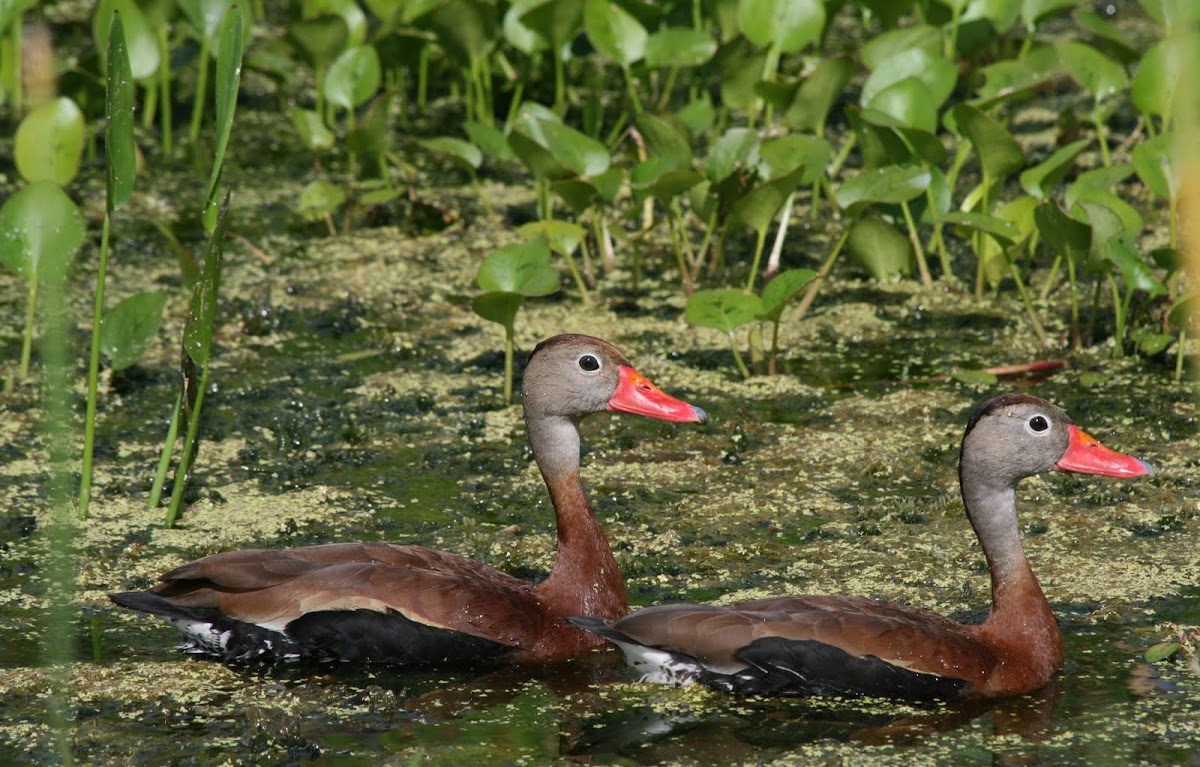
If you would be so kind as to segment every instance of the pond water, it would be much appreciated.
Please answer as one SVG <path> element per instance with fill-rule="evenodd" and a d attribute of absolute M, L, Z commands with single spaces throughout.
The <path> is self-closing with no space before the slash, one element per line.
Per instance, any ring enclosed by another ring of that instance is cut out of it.
<path fill-rule="evenodd" d="M 532 580 L 546 576 L 554 549 L 553 515 L 525 442 L 519 407 L 501 401 L 502 333 L 470 312 L 479 260 L 533 213 L 532 189 L 485 179 L 485 191 L 507 224 L 486 220 L 465 176 L 447 166 L 419 167 L 421 196 L 459 212 L 443 232 L 417 232 L 403 207 L 386 211 L 380 225 L 333 237 L 290 216 L 312 167 L 295 137 L 253 109 L 253 92 L 241 112 L 226 176 L 235 189 L 221 316 L 190 503 L 177 529 L 162 528 L 163 510 L 144 508 L 171 402 L 186 304 L 173 255 L 147 221 L 167 222 L 194 249 L 203 184 L 190 169 L 161 165 L 115 221 L 109 302 L 155 285 L 172 293 L 158 342 L 135 368 L 106 377 L 102 392 L 92 516 L 76 526 L 77 562 L 68 693 L 69 754 L 77 763 L 202 765 L 833 764 L 1200 765 L 1200 670 L 1194 652 L 1147 664 L 1145 650 L 1200 625 L 1200 446 L 1194 382 L 1175 382 L 1173 354 L 1115 360 L 1103 340 L 1075 354 L 1065 350 L 1067 305 L 1059 291 L 1037 307 L 1055 348 L 1039 347 L 1012 292 L 977 301 L 952 279 L 927 292 L 913 283 L 874 284 L 843 263 L 806 317 L 784 321 L 782 375 L 739 380 L 724 336 L 688 326 L 665 246 L 650 249 L 638 294 L 624 262 L 595 289 L 599 308 L 585 311 L 572 291 L 528 303 L 517 323 L 521 357 L 542 338 L 571 330 L 609 338 L 661 387 L 707 409 L 713 421 L 703 428 L 600 415 L 585 423 L 584 478 L 637 605 L 684 600 L 732 600 L 787 593 L 847 593 L 920 605 L 965 620 L 982 620 L 989 600 L 986 566 L 958 501 L 956 459 L 966 413 L 983 396 L 1017 388 L 1054 400 L 1104 443 L 1152 462 L 1156 476 L 1126 483 L 1071 475 L 1029 479 L 1020 492 L 1021 523 L 1030 559 L 1065 631 L 1067 667 L 1044 692 L 983 708 L 914 708 L 878 701 L 764 701 L 635 684 L 613 652 L 554 667 L 486 673 L 397 673 L 386 669 L 229 667 L 178 653 L 174 629 L 112 607 L 106 592 L 148 587 L 165 569 L 214 551 L 366 539 L 421 543 L 462 553 Z M 34 385 L 0 395 L 0 765 L 63 762 L 47 722 L 45 452 Z M 24 287 L 8 275 L 0 277 L 0 374 L 15 369 L 24 314 Z M 949 372 L 1063 357 L 1065 369 L 988 386 L 956 382 Z M 816 267 L 830 232 L 797 224 L 784 250 L 784 265 Z M 72 275 L 72 312 L 78 327 L 88 327 L 96 252 L 89 245 Z M 102 201 L 102 177 L 93 166 L 87 188 Z M 733 236 L 727 253 L 750 245 Z"/>

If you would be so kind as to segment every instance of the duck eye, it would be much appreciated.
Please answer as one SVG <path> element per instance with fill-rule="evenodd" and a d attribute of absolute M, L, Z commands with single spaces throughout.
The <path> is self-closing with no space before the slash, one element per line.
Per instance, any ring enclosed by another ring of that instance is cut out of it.
<path fill-rule="evenodd" d="M 1042 433 L 1049 429 L 1049 422 L 1043 415 L 1036 415 L 1028 421 L 1028 428 L 1035 433 Z"/>
<path fill-rule="evenodd" d="M 585 354 L 578 358 L 577 363 L 582 370 L 589 372 L 593 372 L 600 369 L 601 365 L 598 359 L 594 356 L 590 354 Z"/>

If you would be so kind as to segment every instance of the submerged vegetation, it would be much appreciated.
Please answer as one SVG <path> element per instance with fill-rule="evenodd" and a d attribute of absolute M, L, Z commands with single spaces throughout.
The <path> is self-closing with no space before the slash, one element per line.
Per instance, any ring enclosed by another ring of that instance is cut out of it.
<path fill-rule="evenodd" d="M 1200 5 L 1184 0 L 679 0 L 315 0 L 245 3 L 220 0 L 47 2 L 0 7 L 0 310 L 0 493 L 2 762 L 254 759 L 479 762 L 575 756 L 692 763 L 875 759 L 959 763 L 965 758 L 1187 762 L 1200 752 L 1194 456 L 1200 448 L 1188 358 L 1194 356 L 1196 96 L 1188 78 L 1200 62 Z M 620 670 L 575 669 L 560 679 L 441 680 L 280 672 L 278 679 L 186 663 L 169 651 L 170 634 L 109 612 L 102 592 L 149 583 L 158 571 L 217 549 L 381 537 L 435 544 L 536 579 L 554 547 L 512 406 L 521 350 L 568 329 L 611 337 L 716 417 L 708 431 L 670 436 L 642 424 L 632 438 L 599 431 L 585 473 L 636 602 L 747 597 L 790 591 L 861 593 L 978 619 L 983 566 L 953 495 L 954 448 L 968 404 L 998 384 L 1032 386 L 1100 428 L 1103 441 L 1151 460 L 1160 475 L 1139 487 L 1097 488 L 1075 479 L 1035 484 L 1041 502 L 1021 518 L 1033 561 L 1064 624 L 1072 666 L 1049 702 L 986 717 L 859 707 L 773 706 L 611 684 Z M 187 721 L 220 745 L 182 748 L 170 738 Z M 1005 724 L 1034 719 L 1053 734 Z"/>

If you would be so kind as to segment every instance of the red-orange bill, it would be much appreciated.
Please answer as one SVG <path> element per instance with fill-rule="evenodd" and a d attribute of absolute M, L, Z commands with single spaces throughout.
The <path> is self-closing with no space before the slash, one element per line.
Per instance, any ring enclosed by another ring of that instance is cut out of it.
<path fill-rule="evenodd" d="M 1093 474 L 1115 477 L 1134 477 L 1154 474 L 1149 464 L 1136 458 L 1112 450 L 1104 446 L 1096 439 L 1072 424 L 1069 428 L 1070 441 L 1067 449 L 1056 465 L 1059 470 Z"/>
<path fill-rule="evenodd" d="M 707 423 L 709 416 L 701 409 L 668 395 L 630 366 L 622 365 L 619 372 L 619 383 L 616 391 L 610 399 L 607 406 L 608 411 L 647 416 L 666 421 Z"/>

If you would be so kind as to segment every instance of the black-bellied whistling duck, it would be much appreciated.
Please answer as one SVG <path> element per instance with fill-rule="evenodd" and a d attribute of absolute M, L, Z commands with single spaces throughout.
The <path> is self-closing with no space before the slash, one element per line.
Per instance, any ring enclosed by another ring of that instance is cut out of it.
<path fill-rule="evenodd" d="M 588 502 L 579 476 L 580 420 L 602 411 L 638 414 L 667 421 L 706 423 L 703 410 L 667 395 L 634 370 L 627 359 L 607 341 L 581 335 L 560 335 L 538 344 L 528 361 L 523 384 L 524 416 L 533 453 L 549 491 L 558 522 L 557 559 L 547 579 L 535 585 L 461 556 L 419 546 L 382 543 L 330 544 L 284 550 L 244 550 L 214 554 L 166 572 L 151 590 L 109 595 L 116 604 L 156 615 L 179 627 L 194 650 L 233 660 L 313 659 L 387 662 L 406 666 L 467 665 L 494 661 L 537 662 L 567 659 L 604 643 L 601 639 L 562 623 L 561 617 L 586 613 L 614 619 L 628 611 L 626 591 L 608 542 Z"/>
<path fill-rule="evenodd" d="M 1107 449 L 1073 424 L 1063 410 L 1037 397 L 1010 393 L 981 402 L 969 416 L 960 454 L 960 484 L 967 514 L 984 551 L 992 577 L 992 611 L 981 625 L 964 625 L 923 609 L 849 596 L 796 596 L 761 599 L 723 606 L 680 604 L 644 608 L 616 620 L 598 616 L 568 619 L 571 623 L 612 641 L 623 650 L 629 663 L 645 673 L 645 681 L 680 684 L 698 682 L 716 689 L 750 694 L 802 696 L 824 694 L 884 696 L 911 699 L 994 698 L 1031 692 L 1045 685 L 1063 664 L 1063 650 L 1057 622 L 1024 553 L 1019 536 L 1015 500 L 1017 483 L 1023 478 L 1055 469 L 1118 477 L 1134 477 L 1153 473 L 1148 463 Z"/>

